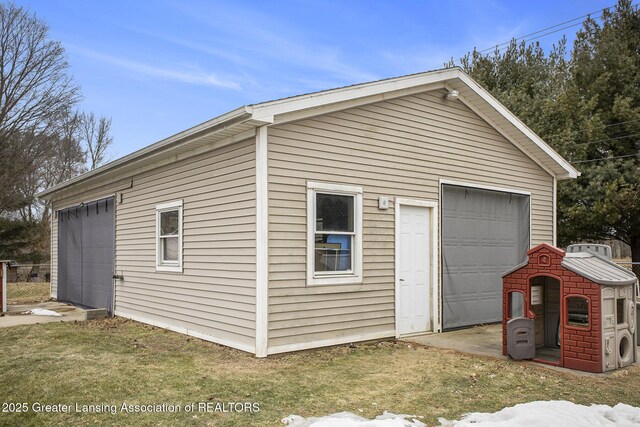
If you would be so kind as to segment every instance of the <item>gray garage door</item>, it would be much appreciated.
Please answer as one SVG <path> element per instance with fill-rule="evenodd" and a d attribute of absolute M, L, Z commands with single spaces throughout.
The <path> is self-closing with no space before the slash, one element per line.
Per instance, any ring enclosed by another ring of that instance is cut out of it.
<path fill-rule="evenodd" d="M 63 210 L 58 213 L 59 236 L 58 241 L 58 299 L 93 308 L 105 308 L 112 313 L 113 295 L 114 248 L 114 198 L 108 198 Z"/>
<path fill-rule="evenodd" d="M 529 248 L 530 236 L 529 226 L 530 222 L 529 196 L 450 185 L 442 185 L 442 239 L 443 275 L 442 280 L 443 328 L 447 329 L 500 321 L 502 306 L 502 285 L 501 274 L 526 259 L 526 252 Z"/>

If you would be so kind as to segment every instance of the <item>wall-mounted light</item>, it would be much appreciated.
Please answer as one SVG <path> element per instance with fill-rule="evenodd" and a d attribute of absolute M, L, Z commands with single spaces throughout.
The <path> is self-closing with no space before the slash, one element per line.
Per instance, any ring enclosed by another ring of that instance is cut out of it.
<path fill-rule="evenodd" d="M 445 96 L 446 99 L 452 101 L 458 100 L 459 94 L 460 93 L 456 90 L 450 90 Z"/>

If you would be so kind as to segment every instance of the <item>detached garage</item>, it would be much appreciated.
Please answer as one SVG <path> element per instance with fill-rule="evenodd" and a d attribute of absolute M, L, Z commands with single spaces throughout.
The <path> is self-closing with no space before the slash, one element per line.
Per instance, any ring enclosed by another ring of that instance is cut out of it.
<path fill-rule="evenodd" d="M 555 243 L 555 209 L 557 180 L 576 178 L 578 172 L 459 68 L 451 68 L 351 86 L 241 107 L 40 193 L 40 197 L 52 203 L 52 296 L 82 305 L 107 308 L 118 315 L 251 352 L 259 356 L 345 343 L 438 331 L 501 320 L 500 273 L 523 260 L 528 248 L 544 242 Z"/>

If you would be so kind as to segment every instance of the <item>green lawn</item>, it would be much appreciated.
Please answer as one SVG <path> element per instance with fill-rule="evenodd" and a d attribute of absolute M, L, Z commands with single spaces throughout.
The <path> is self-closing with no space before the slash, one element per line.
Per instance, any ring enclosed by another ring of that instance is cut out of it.
<path fill-rule="evenodd" d="M 564 399 L 586 404 L 593 403 L 615 404 L 621 402 L 640 407 L 640 368 L 635 366 L 603 378 L 567 374 L 516 362 L 461 355 L 454 352 L 386 342 L 350 348 L 346 346 L 259 359 L 244 353 L 131 321 L 110 319 L 98 321 L 39 325 L 0 329 L 0 402 L 55 404 L 143 404 L 164 403 L 184 405 L 201 402 L 257 402 L 260 409 L 258 413 L 175 413 L 99 414 L 91 415 L 71 413 L 0 413 L 0 425 L 152 425 L 281 426 L 280 419 L 290 414 L 314 416 L 349 410 L 367 417 L 379 416 L 384 410 L 421 415 L 430 426 L 436 423 L 437 417 L 456 418 L 469 411 L 493 411 L 518 403 L 541 399 Z"/>

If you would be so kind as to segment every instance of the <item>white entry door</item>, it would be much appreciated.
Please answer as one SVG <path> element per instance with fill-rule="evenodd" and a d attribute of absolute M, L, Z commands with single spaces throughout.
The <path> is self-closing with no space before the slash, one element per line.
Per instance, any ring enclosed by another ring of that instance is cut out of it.
<path fill-rule="evenodd" d="M 398 278 L 398 297 L 397 312 L 398 335 L 404 335 L 424 332 L 432 329 L 431 320 L 430 279 L 431 275 L 430 230 L 430 208 L 404 205 L 400 209 L 399 232 L 399 259 Z"/>

